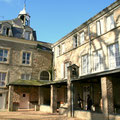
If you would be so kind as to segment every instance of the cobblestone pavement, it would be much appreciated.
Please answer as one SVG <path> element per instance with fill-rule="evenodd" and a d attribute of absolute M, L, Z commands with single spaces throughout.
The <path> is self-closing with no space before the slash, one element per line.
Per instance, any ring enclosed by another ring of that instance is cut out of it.
<path fill-rule="evenodd" d="M 38 112 L 32 111 L 18 111 L 16 112 L 0 112 L 0 120 L 79 120 L 81 119 L 73 118 L 69 118 L 62 115 L 55 114 L 45 113 L 37 111 Z"/>

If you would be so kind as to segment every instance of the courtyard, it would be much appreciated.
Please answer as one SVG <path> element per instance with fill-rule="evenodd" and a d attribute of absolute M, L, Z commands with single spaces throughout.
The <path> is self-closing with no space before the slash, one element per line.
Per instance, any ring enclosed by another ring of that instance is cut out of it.
<path fill-rule="evenodd" d="M 0 120 L 81 120 L 79 119 L 73 118 L 69 118 L 62 115 L 57 114 L 45 113 L 37 111 L 22 111 L 12 112 L 0 111 Z"/>

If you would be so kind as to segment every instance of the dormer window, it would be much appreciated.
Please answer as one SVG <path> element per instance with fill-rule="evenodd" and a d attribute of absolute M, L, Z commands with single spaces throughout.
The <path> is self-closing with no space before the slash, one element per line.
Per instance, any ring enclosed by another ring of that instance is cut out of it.
<path fill-rule="evenodd" d="M 26 40 L 30 40 L 30 32 L 26 31 L 28 32 L 25 32 L 25 38 Z"/>
<path fill-rule="evenodd" d="M 9 34 L 10 28 L 8 28 L 4 27 L 3 30 L 3 35 L 8 36 L 9 36 Z"/>

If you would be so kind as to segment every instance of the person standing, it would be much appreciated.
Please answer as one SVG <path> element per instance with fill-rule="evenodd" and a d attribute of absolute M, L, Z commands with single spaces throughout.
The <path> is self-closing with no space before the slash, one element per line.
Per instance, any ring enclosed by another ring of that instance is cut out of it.
<path fill-rule="evenodd" d="M 82 104 L 83 100 L 81 98 L 79 93 L 78 95 L 78 105 L 80 109 L 82 108 Z"/>
<path fill-rule="evenodd" d="M 91 106 L 93 105 L 92 100 L 89 94 L 87 97 L 87 110 L 91 110 Z"/>

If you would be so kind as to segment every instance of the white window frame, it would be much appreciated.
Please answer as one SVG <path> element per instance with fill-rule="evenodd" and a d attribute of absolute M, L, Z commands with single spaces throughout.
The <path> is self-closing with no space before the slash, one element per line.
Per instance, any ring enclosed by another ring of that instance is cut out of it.
<path fill-rule="evenodd" d="M 80 45 L 84 43 L 85 39 L 85 35 L 84 31 L 80 33 Z"/>
<path fill-rule="evenodd" d="M 77 34 L 73 36 L 73 48 L 76 48 L 78 45 L 78 38 Z"/>
<path fill-rule="evenodd" d="M 8 48 L 0 47 L 0 51 L 1 50 L 5 51 L 6 49 L 8 53 L 7 52 L 7 56 L 6 57 L 4 52 L 3 52 L 3 56 L 0 56 L 0 57 L 2 60 L 1 59 L 0 63 L 3 63 L 8 64 L 9 62 L 10 57 L 9 59 L 10 55 L 10 48 Z M 4 61 L 5 57 L 7 60 L 8 61 Z"/>
<path fill-rule="evenodd" d="M 5 36 L 9 36 L 10 32 L 10 28 L 8 27 L 3 27 L 3 32 L 1 33 Z"/>
<path fill-rule="evenodd" d="M 64 43 L 60 46 L 62 46 L 61 50 L 61 54 L 64 54 L 65 52 L 65 43 Z"/>
<path fill-rule="evenodd" d="M 3 71 L 3 70 L 0 70 L 0 73 L 5 73 L 6 74 L 6 77 L 5 76 L 4 85 L 2 86 L 2 85 L 0 85 L 0 88 L 2 88 L 2 87 L 6 87 L 6 84 L 7 84 L 7 79 L 8 79 L 8 71 Z M 0 78 L 0 82 L 1 82 L 1 78 Z M 1 76 L 0 77 L 1 77 Z"/>
<path fill-rule="evenodd" d="M 21 74 L 21 79 L 23 80 L 30 80 L 31 78 L 31 74 Z M 28 79 L 27 78 L 28 76 Z"/>
<path fill-rule="evenodd" d="M 32 52 L 28 51 L 22 51 L 21 54 L 21 64 L 25 66 L 31 66 L 32 62 Z M 24 53 L 27 54 L 27 53 L 30 54 L 29 63 L 28 65 L 27 63 L 28 59 L 27 61 L 27 56 L 26 54 L 25 56 L 25 60 L 24 58 L 25 62 L 24 64 L 23 61 L 23 55 Z"/>
<path fill-rule="evenodd" d="M 119 46 L 118 42 L 113 44 L 112 44 L 108 46 L 108 57 L 109 69 L 112 69 L 120 67 L 120 53 Z"/>
<path fill-rule="evenodd" d="M 94 55 L 94 72 L 102 71 L 104 68 L 104 62 L 103 53 L 102 49 L 100 49 L 98 50 L 93 53 Z"/>
<path fill-rule="evenodd" d="M 60 51 L 61 47 L 59 44 L 57 47 L 57 56 L 60 56 L 60 53 L 61 49 Z"/>
<path fill-rule="evenodd" d="M 64 79 L 67 79 L 68 74 L 67 70 L 68 72 L 67 68 L 71 65 L 70 64 L 69 62 L 65 62 L 64 65 Z"/>
<path fill-rule="evenodd" d="M 98 36 L 104 33 L 104 19 L 103 18 L 99 20 L 96 22 L 97 31 L 97 34 Z"/>
<path fill-rule="evenodd" d="M 31 32 L 29 31 L 25 31 L 25 38 L 26 40 L 30 40 L 31 38 Z"/>
<path fill-rule="evenodd" d="M 61 70 L 60 68 L 61 75 L 61 79 L 65 78 L 64 77 L 64 63 L 61 63 Z"/>
<path fill-rule="evenodd" d="M 82 65 L 81 70 L 82 75 L 88 74 L 89 72 L 89 55 L 87 53 L 85 56 L 84 54 L 81 58 L 81 64 L 82 62 L 81 67 Z"/>
<path fill-rule="evenodd" d="M 106 30 L 108 31 L 114 28 L 115 28 L 115 22 L 113 14 L 112 14 L 106 17 Z"/>

